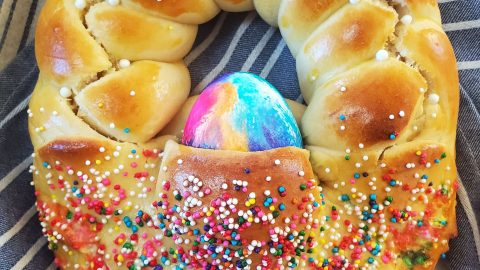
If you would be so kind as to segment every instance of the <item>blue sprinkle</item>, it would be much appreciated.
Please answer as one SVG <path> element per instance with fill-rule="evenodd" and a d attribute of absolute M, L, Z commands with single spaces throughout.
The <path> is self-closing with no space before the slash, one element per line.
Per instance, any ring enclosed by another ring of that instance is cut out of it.
<path fill-rule="evenodd" d="M 341 121 L 344 121 L 346 118 L 344 114 L 341 114 L 339 118 Z"/>
<path fill-rule="evenodd" d="M 391 140 L 397 139 L 396 138 L 395 134 L 390 134 L 389 137 Z"/>
<path fill-rule="evenodd" d="M 359 179 L 361 175 L 359 174 L 361 173 L 355 173 L 354 176 L 355 179 Z"/>
<path fill-rule="evenodd" d="M 129 128 L 125 128 L 124 131 L 124 132 L 128 134 L 130 131 L 130 129 Z"/>
<path fill-rule="evenodd" d="M 132 154 L 136 154 L 138 152 L 134 149 L 132 149 L 131 152 Z"/>

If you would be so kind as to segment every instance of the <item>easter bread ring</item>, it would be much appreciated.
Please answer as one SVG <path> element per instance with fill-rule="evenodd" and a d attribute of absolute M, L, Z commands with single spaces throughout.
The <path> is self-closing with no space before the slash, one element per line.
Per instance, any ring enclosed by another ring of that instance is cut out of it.
<path fill-rule="evenodd" d="M 455 141 L 459 100 L 458 77 L 453 49 L 442 28 L 438 2 L 431 0 L 47 0 L 40 15 L 36 32 L 35 49 L 40 74 L 30 102 L 29 129 L 34 149 L 33 176 L 41 225 L 60 269 L 432 269 L 448 249 L 448 240 L 457 234 L 455 214 L 457 179 L 455 160 Z M 301 132 L 300 142 L 266 149 L 224 149 L 192 144 L 193 140 L 181 140 L 186 123 L 201 96 L 190 97 L 190 74 L 183 59 L 193 46 L 199 25 L 209 21 L 221 11 L 239 12 L 256 9 L 265 21 L 279 29 L 294 58 L 302 94 L 308 107 L 288 100 Z"/>

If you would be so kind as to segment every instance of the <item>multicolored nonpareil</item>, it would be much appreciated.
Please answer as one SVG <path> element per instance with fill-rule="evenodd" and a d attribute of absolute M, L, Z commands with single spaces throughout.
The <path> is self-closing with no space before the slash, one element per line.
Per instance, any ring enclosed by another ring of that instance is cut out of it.
<path fill-rule="evenodd" d="M 280 94 L 273 86 L 263 79 L 255 75 L 247 73 L 232 73 L 224 76 L 211 83 L 201 94 L 193 107 L 185 127 L 182 142 L 186 145 L 200 148 L 245 151 L 260 151 L 289 146 L 303 148 L 302 139 L 300 132 L 288 105 Z"/>

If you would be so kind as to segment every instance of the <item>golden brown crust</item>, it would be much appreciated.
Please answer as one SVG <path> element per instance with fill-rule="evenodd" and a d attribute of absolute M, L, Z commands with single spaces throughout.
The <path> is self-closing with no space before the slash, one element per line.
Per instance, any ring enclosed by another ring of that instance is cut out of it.
<path fill-rule="evenodd" d="M 365 268 L 390 269 L 433 269 L 438 259 L 448 248 L 448 239 L 456 235 L 455 212 L 456 173 L 454 144 L 459 91 L 453 49 L 441 27 L 438 6 L 434 0 L 376 1 L 264 0 L 259 8 L 265 8 L 272 24 L 278 19 L 283 37 L 297 60 L 299 79 L 308 107 L 289 102 L 298 122 L 305 110 L 301 125 L 309 152 L 292 147 L 253 153 L 194 149 L 169 142 L 166 153 L 161 153 L 167 141 L 179 139 L 187 116 L 195 98 L 187 99 L 190 80 L 185 65 L 178 62 L 192 46 L 198 24 L 210 20 L 221 8 L 234 11 L 253 9 L 252 0 L 127 0 L 102 2 L 86 1 L 86 8 L 72 0 L 47 0 L 37 28 L 36 52 L 41 74 L 29 106 L 29 129 L 35 150 L 33 173 L 39 211 L 44 231 L 62 269 L 123 269 L 161 266 L 165 269 L 182 263 L 185 257 L 192 268 L 207 268 L 209 262 L 229 264 L 219 259 L 241 246 L 243 255 L 234 256 L 235 267 L 269 261 L 264 269 L 277 269 L 279 264 L 317 269 Z M 236 197 L 236 207 L 244 211 L 247 222 L 235 233 L 245 241 L 217 243 L 213 239 L 236 240 L 220 231 L 231 230 L 223 226 L 204 228 L 205 223 L 231 223 L 221 215 L 230 208 L 234 229 L 239 212 L 221 203 L 226 195 Z M 247 193 L 235 190 L 233 179 L 248 182 Z M 263 205 L 267 188 L 276 208 Z M 312 185 L 313 172 L 320 179 L 324 192 Z M 275 223 L 263 222 L 255 207 L 264 210 L 264 217 L 275 219 Z M 308 240 L 293 232 L 300 229 L 310 232 Z M 282 246 L 266 243 L 282 237 Z M 217 234 L 206 241 L 197 235 Z M 287 190 L 284 198 L 278 191 L 280 185 Z M 158 176 L 162 156 L 165 169 Z M 186 208 L 201 216 L 192 223 L 193 214 Z M 255 195 L 254 207 L 249 196 L 252 191 Z M 190 184 L 188 174 L 195 174 Z M 280 211 L 280 200 L 286 208 Z M 201 180 L 204 185 L 193 188 Z M 170 64 L 153 61 L 175 62 Z"/>
<path fill-rule="evenodd" d="M 347 148 L 357 148 L 360 143 L 367 149 L 373 146 L 383 147 L 402 141 L 410 135 L 415 118 L 420 114 L 420 107 L 423 101 L 423 93 L 419 90 L 428 88 L 426 82 L 419 72 L 404 63 L 394 59 L 390 59 L 383 61 L 375 61 L 367 62 L 347 72 L 343 73 L 317 89 L 302 121 L 303 135 L 307 144 L 327 147 L 339 150 Z"/>
<path fill-rule="evenodd" d="M 106 70 L 111 67 L 107 54 L 102 48 L 88 33 L 82 23 L 81 14 L 79 10 L 74 7 L 72 1 L 58 0 L 49 0 L 46 3 L 40 15 L 36 31 L 36 35 L 41 38 L 35 39 L 35 48 L 36 56 L 39 67 L 44 75 L 47 76 L 59 86 L 68 85 L 76 86 L 80 83 L 95 77 L 98 73 Z"/>
<path fill-rule="evenodd" d="M 301 49 L 302 45 L 315 30 L 323 22 L 331 15 L 348 2 L 347 0 L 299 0 L 297 1 L 282 1 L 280 8 L 280 13 L 278 21 L 282 35 L 285 38 L 289 48 L 293 55 L 296 56 Z M 298 19 L 300 17 L 303 19 Z"/>
<path fill-rule="evenodd" d="M 232 249 L 232 254 L 225 257 L 227 261 L 220 264 L 224 266 L 235 265 L 237 266 L 243 262 L 252 268 L 267 263 L 267 269 L 277 269 L 286 264 L 277 256 L 271 253 L 270 247 L 277 245 L 278 239 L 290 239 L 292 246 L 277 247 L 286 255 L 295 256 L 295 249 L 302 245 L 308 248 L 307 240 L 313 233 L 314 224 L 315 212 L 320 203 L 319 194 L 308 159 L 308 151 L 291 147 L 259 152 L 244 152 L 197 149 L 168 142 L 166 147 L 159 179 L 163 184 L 157 186 L 157 193 L 166 194 L 161 201 L 170 203 L 168 208 L 183 207 L 173 218 L 177 217 L 189 222 L 196 221 L 197 225 L 177 227 L 184 233 L 171 236 L 179 243 L 191 242 L 205 237 L 217 239 L 217 243 L 229 242 L 228 247 Z M 215 259 L 189 255 L 191 266 L 196 267 L 214 262 Z M 193 246 L 187 244 L 180 246 L 188 255 Z M 243 250 L 244 254 L 241 258 L 235 258 L 233 251 Z M 200 246 L 200 250 L 193 248 L 199 255 L 207 251 L 207 247 Z M 211 233 L 209 228 L 220 226 L 226 226 Z M 229 235 L 236 232 L 237 236 L 233 242 Z M 168 216 L 169 209 L 165 209 L 160 212 Z M 194 218 L 185 218 L 185 213 L 189 213 Z M 299 264 L 299 257 L 294 259 L 295 264 Z M 208 250 L 219 253 L 213 250 L 208 245 Z M 197 180 L 189 179 L 193 175 Z M 199 234 L 192 233 L 198 230 Z"/>
<path fill-rule="evenodd" d="M 249 11 L 254 9 L 253 0 L 214 0 L 217 5 L 223 10 L 231 12 L 236 12 Z"/>
<path fill-rule="evenodd" d="M 394 28 L 397 21 L 396 14 L 392 8 L 383 6 L 367 1 L 360 1 L 358 4 L 345 6 L 339 10 L 326 21 L 317 28 L 303 44 L 301 49 L 297 55 L 297 72 L 299 75 L 299 81 L 303 95 L 307 103 L 310 101 L 316 88 L 324 83 L 333 76 L 351 68 L 367 60 L 374 58 L 377 51 L 384 47 L 390 35 L 394 32 Z"/>
<path fill-rule="evenodd" d="M 123 141 L 138 142 L 145 142 L 154 137 L 173 117 L 189 95 L 190 79 L 187 68 L 181 63 L 173 64 L 161 63 L 150 61 L 139 61 L 113 74 L 108 75 L 84 88 L 74 99 L 80 108 L 78 114 L 90 124 L 105 134 Z"/>
<path fill-rule="evenodd" d="M 123 0 L 122 4 L 126 6 L 141 10 L 141 11 L 182 23 L 191 24 L 201 24 L 206 22 L 213 18 L 220 10 L 215 3 L 214 0 L 164 0 L 160 1 L 142 0 Z"/>
<path fill-rule="evenodd" d="M 104 2 L 100 4 L 93 6 L 86 15 L 85 19 L 89 29 L 93 35 L 115 59 L 144 60 L 146 59 L 159 61 L 170 62 L 179 61 L 190 51 L 196 36 L 198 26 L 176 23 L 165 19 L 146 16 L 144 13 L 120 6 L 112 6 Z"/>

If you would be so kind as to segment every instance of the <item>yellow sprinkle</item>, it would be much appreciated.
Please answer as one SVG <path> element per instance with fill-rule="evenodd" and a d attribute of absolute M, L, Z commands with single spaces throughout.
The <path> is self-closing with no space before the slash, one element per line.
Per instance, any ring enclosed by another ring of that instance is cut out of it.
<path fill-rule="evenodd" d="M 418 156 L 420 156 L 421 155 L 421 151 L 417 151 L 416 154 Z"/>
<path fill-rule="evenodd" d="M 249 222 L 253 222 L 253 218 L 251 217 L 249 217 L 248 220 Z"/>
<path fill-rule="evenodd" d="M 251 204 L 247 201 L 246 203 L 245 201 L 245 206 L 249 207 L 250 205 Z"/>
<path fill-rule="evenodd" d="M 360 264 L 360 260 L 355 260 L 354 264 L 355 263 L 356 264 Z"/>
<path fill-rule="evenodd" d="M 42 125 L 39 129 L 40 133 L 41 132 L 45 131 L 45 127 L 43 126 Z"/>
<path fill-rule="evenodd" d="M 102 103 L 98 103 L 98 107 L 101 108 L 105 107 L 104 106 L 104 104 Z"/>
<path fill-rule="evenodd" d="M 94 162 L 98 165 L 100 165 L 102 163 L 101 160 L 97 160 Z"/>
<path fill-rule="evenodd" d="M 438 244 L 436 243 L 435 242 L 433 246 L 436 250 L 438 248 Z"/>
<path fill-rule="evenodd" d="M 119 226 L 115 226 L 114 229 L 115 231 L 119 231 Z"/>
<path fill-rule="evenodd" d="M 129 211 L 131 208 L 131 206 L 126 206 L 125 209 L 125 211 Z"/>
<path fill-rule="evenodd" d="M 271 205 L 269 208 L 270 211 L 274 211 L 275 210 L 275 206 Z"/>
<path fill-rule="evenodd" d="M 68 251 L 68 255 L 71 256 L 73 255 L 73 252 L 72 251 Z"/>
<path fill-rule="evenodd" d="M 117 258 L 117 259 L 119 262 L 123 262 L 124 260 L 124 259 L 123 255 L 119 254 Z"/>
<path fill-rule="evenodd" d="M 351 194 L 352 198 L 356 198 L 356 194 L 352 194 L 352 196 Z"/>
<path fill-rule="evenodd" d="M 208 211 L 206 214 L 207 216 L 211 216 L 212 214 L 212 212 Z"/>
<path fill-rule="evenodd" d="M 123 238 L 119 238 L 118 240 L 119 244 L 121 244 L 125 241 L 124 240 Z"/>

